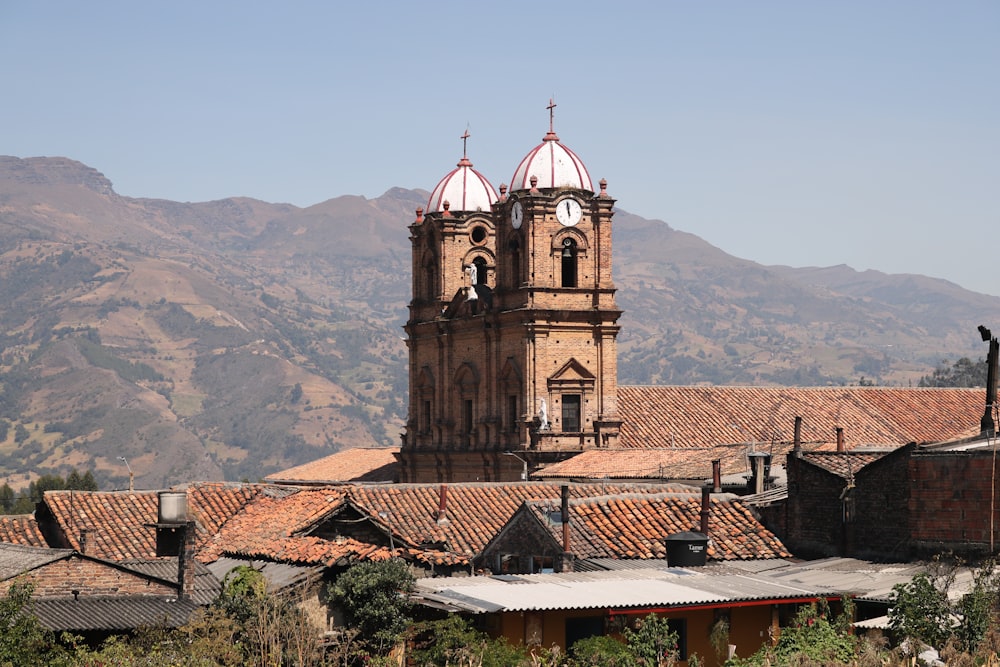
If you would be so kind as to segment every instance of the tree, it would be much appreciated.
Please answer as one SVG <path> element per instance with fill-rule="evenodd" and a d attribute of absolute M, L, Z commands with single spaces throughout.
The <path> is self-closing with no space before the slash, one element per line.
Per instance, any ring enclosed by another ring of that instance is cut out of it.
<path fill-rule="evenodd" d="M 894 586 L 890 599 L 890 628 L 904 637 L 918 640 L 936 648 L 944 647 L 949 641 L 956 640 L 963 651 L 974 652 L 989 632 L 991 623 L 995 621 L 994 613 L 1000 591 L 1000 577 L 994 561 L 986 561 L 973 571 L 973 584 L 971 590 L 954 601 L 949 595 L 949 590 L 955 579 L 955 568 L 941 563 L 931 573 L 919 573 L 909 582 Z"/>
<path fill-rule="evenodd" d="M 974 362 L 966 356 L 956 361 L 953 365 L 949 367 L 947 360 L 943 360 L 930 375 L 921 377 L 918 383 L 918 387 L 959 387 L 972 388 L 985 386 L 987 377 L 987 365 L 985 360 L 981 358 Z"/>
<path fill-rule="evenodd" d="M 782 628 L 778 641 L 773 647 L 765 646 L 752 656 L 744 660 L 734 659 L 725 664 L 734 666 L 747 667 L 762 665 L 855 665 L 858 654 L 858 639 L 849 632 L 853 612 L 849 601 L 845 600 L 845 610 L 834 619 L 830 619 L 830 611 L 825 600 L 821 599 L 818 603 L 802 606 L 790 625 Z"/>
<path fill-rule="evenodd" d="M 405 563 L 397 558 L 380 562 L 365 562 L 353 566 L 340 575 L 330 587 L 331 599 L 343 610 L 347 627 L 358 629 L 370 649 L 379 655 L 384 654 L 395 645 L 403 632 L 409 626 L 411 605 L 408 596 L 414 584 L 414 577 Z"/>
<path fill-rule="evenodd" d="M 527 664 L 527 656 L 523 648 L 513 646 L 503 639 L 494 639 L 483 633 L 472 628 L 466 620 L 456 615 L 450 615 L 444 619 L 419 623 L 413 629 L 413 649 L 410 656 L 415 664 L 440 666 L 455 665 L 476 665 L 480 667 L 502 667 Z"/>
<path fill-rule="evenodd" d="M 598 635 L 579 640 L 572 645 L 570 652 L 574 665 L 580 667 L 632 667 L 635 663 L 635 656 L 626 644 L 613 637 L 605 635 Z"/>
<path fill-rule="evenodd" d="M 643 667 L 663 667 L 674 664 L 678 657 L 677 650 L 678 635 L 670 629 L 668 619 L 659 617 L 655 614 L 651 614 L 638 621 L 635 629 L 626 627 L 623 634 L 629 649 L 633 654 L 636 660 L 635 665 Z"/>
<path fill-rule="evenodd" d="M 232 642 L 242 649 L 245 664 L 264 666 L 288 664 L 302 666 L 318 664 L 320 659 L 319 631 L 297 605 L 294 592 L 287 595 L 274 595 L 267 592 L 266 580 L 260 572 L 249 566 L 237 566 L 224 577 L 222 592 L 215 605 L 233 622 Z"/>
<path fill-rule="evenodd" d="M 13 665 L 26 667 L 68 664 L 67 653 L 56 643 L 54 634 L 42 626 L 37 617 L 30 613 L 30 603 L 34 585 L 24 581 L 15 581 L 9 588 L 6 595 L 0 599 L 0 643 L 0 665 Z"/>
<path fill-rule="evenodd" d="M 87 470 L 82 476 L 76 469 L 74 469 L 67 477 L 65 481 L 65 488 L 73 490 L 94 491 L 98 491 L 98 486 L 91 470 Z"/>
<path fill-rule="evenodd" d="M 894 585 L 890 598 L 889 616 L 891 629 L 903 637 L 916 639 L 935 647 L 943 646 L 954 631 L 952 614 L 947 595 L 947 589 L 950 579 L 945 584 L 941 578 L 933 578 L 929 573 L 918 573 L 908 583 Z"/>

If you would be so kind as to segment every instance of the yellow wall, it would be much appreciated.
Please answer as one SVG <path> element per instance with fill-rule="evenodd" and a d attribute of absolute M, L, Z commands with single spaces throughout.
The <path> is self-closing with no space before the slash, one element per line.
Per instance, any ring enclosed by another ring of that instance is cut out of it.
<path fill-rule="evenodd" d="M 503 612 L 495 622 L 487 622 L 486 626 L 494 636 L 502 636 L 515 645 L 537 643 L 540 647 L 551 648 L 555 645 L 565 649 L 566 640 L 565 625 L 567 619 L 601 615 L 601 610 L 554 610 L 533 612 Z M 774 605 L 738 607 L 728 610 L 730 625 L 729 643 L 736 645 L 737 655 L 745 658 L 757 651 L 765 642 L 769 642 Z M 710 634 L 720 612 L 712 609 L 699 609 L 689 610 L 679 609 L 658 614 L 666 618 L 682 618 L 687 620 L 687 655 L 697 654 L 701 665 L 708 667 L 718 667 L 726 660 L 725 652 L 720 658 L 710 641 Z M 678 665 L 686 665 L 686 660 Z"/>

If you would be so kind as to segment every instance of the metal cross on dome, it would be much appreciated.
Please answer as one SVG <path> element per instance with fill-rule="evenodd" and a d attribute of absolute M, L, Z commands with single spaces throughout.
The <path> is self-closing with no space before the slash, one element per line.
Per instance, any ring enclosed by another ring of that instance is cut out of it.
<path fill-rule="evenodd" d="M 550 116 L 550 133 L 554 133 L 554 108 L 558 105 L 554 102 L 554 98 L 550 98 L 549 104 L 546 108 L 549 110 Z"/>
<path fill-rule="evenodd" d="M 467 158 L 467 139 L 471 136 L 467 127 L 465 131 L 460 137 L 463 141 L 463 158 Z"/>

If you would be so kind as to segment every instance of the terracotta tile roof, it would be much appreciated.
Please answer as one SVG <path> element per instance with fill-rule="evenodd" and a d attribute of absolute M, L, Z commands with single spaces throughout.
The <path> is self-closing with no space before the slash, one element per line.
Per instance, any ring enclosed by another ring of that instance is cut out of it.
<path fill-rule="evenodd" d="M 397 539 L 414 548 L 432 542 L 444 545 L 444 550 L 470 557 L 479 553 L 527 499 L 558 499 L 561 495 L 561 485 L 557 483 L 522 482 L 518 483 L 470 483 L 446 485 L 445 522 L 437 521 L 442 484 L 406 484 L 354 487 L 350 489 L 350 502 L 388 530 L 391 519 L 391 529 Z M 607 483 L 568 484 L 571 497 L 576 498 L 625 493 L 661 493 L 665 490 L 698 493 L 694 488 L 681 485 L 658 485 Z M 387 518 L 380 517 L 379 512 L 387 512 Z"/>
<path fill-rule="evenodd" d="M 33 515 L 0 515 L 0 543 L 5 543 L 36 547 L 47 547 L 46 542 Z"/>
<path fill-rule="evenodd" d="M 688 494 L 661 494 L 657 495 L 633 495 L 575 500 L 570 500 L 570 550 L 578 558 L 648 559 L 666 557 L 664 538 L 677 533 L 700 530 L 701 497 Z M 792 556 L 777 537 L 763 526 L 743 504 L 731 497 L 713 497 L 710 504 L 708 556 L 715 560 L 733 560 L 786 558 Z M 557 542 L 562 543 L 562 524 L 549 518 L 561 508 L 559 502 L 535 501 L 526 504 L 542 525 L 547 527 Z"/>
<path fill-rule="evenodd" d="M 133 558 L 155 558 L 155 529 L 146 526 L 156 522 L 158 517 L 158 491 L 121 492 L 48 491 L 44 495 L 44 504 L 61 531 L 69 548 L 80 550 L 81 530 L 87 530 L 86 554 L 115 561 Z M 174 489 L 187 491 L 188 517 L 196 522 L 198 538 L 197 549 L 201 549 L 206 540 L 217 533 L 223 524 L 259 493 L 262 488 L 258 485 L 215 483 L 194 483 Z"/>
<path fill-rule="evenodd" d="M 693 480 L 710 479 L 712 475 L 712 460 L 720 460 L 721 474 L 726 475 L 750 472 L 746 456 L 747 447 L 742 445 L 727 445 L 712 448 L 622 449 L 611 450 L 605 449 L 587 451 L 561 462 L 548 465 L 532 473 L 532 477 L 539 479 L 688 479 Z"/>
<path fill-rule="evenodd" d="M 302 489 L 280 494 L 263 493 L 234 517 L 215 535 L 208 540 L 198 558 L 211 563 L 223 554 L 233 554 L 252 557 L 261 556 L 284 562 L 328 564 L 331 559 L 335 562 L 340 554 L 346 554 L 357 545 L 346 545 L 338 551 L 318 538 L 294 536 L 313 526 L 325 517 L 340 511 L 345 505 L 345 486 L 326 489 Z"/>
<path fill-rule="evenodd" d="M 226 555 L 304 564 L 344 565 L 357 561 L 386 559 L 393 553 L 386 545 L 391 531 L 396 553 L 415 561 L 438 565 L 464 565 L 487 544 L 526 499 L 559 499 L 561 492 L 560 484 L 530 482 L 503 484 L 472 483 L 445 485 L 445 521 L 438 521 L 443 485 L 423 484 L 346 485 L 322 489 L 302 489 L 279 495 L 263 493 L 226 524 L 217 537 L 208 541 L 198 557 L 207 563 Z M 604 484 L 568 484 L 574 497 L 624 493 L 661 493 L 665 490 L 695 493 L 694 489 L 682 485 Z M 366 522 L 377 532 L 387 536 L 377 544 L 352 538 L 336 522 L 343 519 L 348 526 Z"/>
<path fill-rule="evenodd" d="M 835 443 L 835 427 L 843 427 L 848 448 L 860 445 L 896 445 L 935 442 L 970 436 L 979 432 L 979 423 L 985 404 L 985 391 L 981 389 L 952 389 L 857 387 L 804 388 L 771 387 L 620 386 L 618 391 L 619 411 L 624 420 L 620 441 L 622 448 L 708 447 L 733 442 L 785 443 L 792 442 L 795 416 L 803 417 L 802 439 L 807 444 Z"/>
<path fill-rule="evenodd" d="M 863 467 L 888 455 L 888 451 L 856 451 L 852 452 L 804 452 L 801 459 L 826 470 L 845 479 L 852 477 Z"/>
<path fill-rule="evenodd" d="M 288 563 L 334 565 L 344 566 L 350 563 L 369 560 L 379 561 L 391 558 L 393 551 L 383 544 L 374 544 L 344 536 L 333 539 L 326 539 L 311 534 L 327 520 L 332 519 L 348 508 L 354 487 L 339 486 L 325 489 L 302 489 L 276 496 L 264 493 L 230 521 L 199 555 L 200 559 L 209 562 L 225 555 L 265 559 Z M 418 543 L 402 541 L 397 552 L 405 557 L 428 564 L 450 565 L 468 562 L 465 556 L 420 547 Z"/>
<path fill-rule="evenodd" d="M 355 448 L 344 450 L 311 462 L 269 475 L 264 481 L 276 484 L 315 485 L 351 482 L 390 482 L 398 480 L 398 463 L 395 456 L 401 449 L 397 447 L 383 448 Z"/>

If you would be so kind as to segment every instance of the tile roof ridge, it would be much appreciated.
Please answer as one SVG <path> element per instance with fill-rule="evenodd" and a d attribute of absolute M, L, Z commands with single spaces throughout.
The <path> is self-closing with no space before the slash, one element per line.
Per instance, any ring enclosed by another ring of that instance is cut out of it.
<path fill-rule="evenodd" d="M 570 507 L 607 503 L 618 500 L 643 500 L 656 501 L 675 498 L 687 500 L 700 499 L 700 489 L 692 488 L 692 492 L 678 491 L 666 491 L 659 493 L 634 493 L 630 492 L 573 498 L 569 499 L 568 503 Z M 533 506 L 543 507 L 547 504 L 560 504 L 560 498 L 548 498 L 546 499 L 525 499 L 522 504 Z M 711 500 L 730 501 L 739 499 L 740 495 L 729 493 L 712 493 Z"/>
<path fill-rule="evenodd" d="M 718 385 L 714 384 L 698 385 L 665 384 L 660 385 L 619 384 L 618 389 L 680 389 L 703 390 L 718 390 L 739 389 L 767 391 L 776 391 L 799 390 L 812 392 L 817 391 L 829 391 L 898 392 L 942 392 L 946 393 L 957 392 L 963 393 L 984 391 L 982 387 L 913 387 L 891 386 L 827 385 L 797 386 L 771 385 Z"/>

